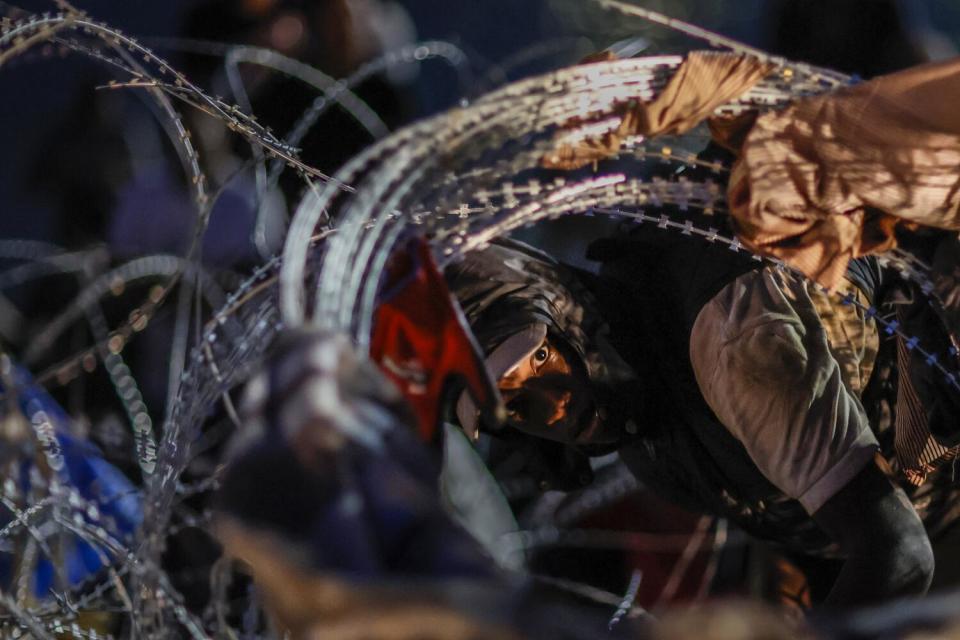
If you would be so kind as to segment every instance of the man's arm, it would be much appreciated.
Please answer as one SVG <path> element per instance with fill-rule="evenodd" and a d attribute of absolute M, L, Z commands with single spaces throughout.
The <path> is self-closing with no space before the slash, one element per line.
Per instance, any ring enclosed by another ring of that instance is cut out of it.
<path fill-rule="evenodd" d="M 875 463 L 870 463 L 813 514 L 815 520 L 840 546 L 846 557 L 842 570 L 827 599 L 826 605 L 839 607 L 873 603 L 889 598 L 924 594 L 930 586 L 934 569 L 934 558 L 929 539 L 921 521 L 902 489 L 894 485 Z"/>
<path fill-rule="evenodd" d="M 928 587 L 934 566 L 929 543 L 921 521 L 902 490 L 895 487 L 874 461 L 878 443 L 852 390 L 862 385 L 860 360 L 847 358 L 842 369 L 830 346 L 846 355 L 868 352 L 864 317 L 842 315 L 842 307 L 801 281 L 786 277 L 772 269 L 743 275 L 702 308 L 691 336 L 691 360 L 701 391 L 718 418 L 743 445 L 759 470 L 786 495 L 796 498 L 848 557 L 827 603 L 839 606 L 868 603 L 898 596 L 923 593 Z M 830 343 L 820 309 L 841 327 L 831 327 L 836 344 Z M 845 336 L 861 336 L 851 349 L 843 350 Z"/>

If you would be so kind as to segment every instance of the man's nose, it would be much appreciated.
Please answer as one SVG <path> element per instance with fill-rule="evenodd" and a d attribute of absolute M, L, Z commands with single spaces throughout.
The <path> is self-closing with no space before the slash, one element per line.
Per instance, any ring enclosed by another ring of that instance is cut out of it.
<path fill-rule="evenodd" d="M 500 378 L 497 384 L 498 388 L 502 391 L 518 390 L 523 387 L 524 380 L 522 376 L 515 370 Z"/>

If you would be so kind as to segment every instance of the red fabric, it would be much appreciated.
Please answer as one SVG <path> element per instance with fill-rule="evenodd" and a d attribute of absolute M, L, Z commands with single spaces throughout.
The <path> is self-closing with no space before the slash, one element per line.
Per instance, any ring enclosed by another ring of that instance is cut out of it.
<path fill-rule="evenodd" d="M 418 419 L 420 436 L 429 441 L 435 436 L 441 417 L 438 412 L 452 382 L 457 379 L 464 381 L 477 406 L 490 420 L 502 413 L 499 394 L 486 371 L 481 353 L 463 316 L 434 260 L 424 239 L 417 236 L 395 252 L 388 264 L 385 281 L 375 317 L 370 354 L 384 372 L 398 387 L 412 406 Z"/>

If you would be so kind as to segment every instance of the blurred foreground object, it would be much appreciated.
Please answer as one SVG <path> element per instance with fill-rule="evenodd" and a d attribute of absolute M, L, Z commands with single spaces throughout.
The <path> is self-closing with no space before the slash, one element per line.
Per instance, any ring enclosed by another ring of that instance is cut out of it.
<path fill-rule="evenodd" d="M 480 351 L 459 308 L 453 300 L 430 252 L 429 244 L 422 238 L 415 237 L 397 250 L 391 258 L 377 308 L 370 353 L 386 375 L 402 392 L 417 415 L 419 432 L 424 441 L 434 438 L 443 415 L 439 415 L 445 399 L 455 385 L 463 383 L 489 423 L 494 425 L 502 421 L 502 409 L 499 396 L 482 362 Z M 478 433 L 474 427 L 467 429 L 469 437 L 475 439 Z"/>
<path fill-rule="evenodd" d="M 488 562 L 473 541 L 447 518 L 434 494 L 439 465 L 417 441 L 409 410 L 394 386 L 385 380 L 370 362 L 359 359 L 343 336 L 296 334 L 282 337 L 269 368 L 250 383 L 246 403 L 251 415 L 222 488 L 218 532 L 229 554 L 244 560 L 265 592 L 269 606 L 280 624 L 299 638 L 309 637 L 315 626 L 347 629 L 370 617 L 371 610 L 393 620 L 385 630 L 375 622 L 359 636 L 415 637 L 438 625 L 449 630 L 447 637 L 466 637 L 479 632 L 474 623 L 444 602 L 439 583 L 463 578 L 492 578 Z M 404 581 L 436 580 L 429 594 Z"/>
<path fill-rule="evenodd" d="M 440 459 L 418 438 L 410 410 L 397 391 L 370 362 L 359 358 L 345 337 L 321 333 L 299 332 L 283 336 L 265 371 L 249 384 L 245 433 L 240 433 L 220 495 L 216 529 L 229 554 L 247 563 L 280 627 L 289 630 L 294 637 L 459 638 L 559 637 L 587 638 L 603 626 L 573 606 L 557 602 L 543 591 L 532 590 L 520 575 L 501 571 L 473 537 L 452 520 L 443 507 L 438 490 Z"/>

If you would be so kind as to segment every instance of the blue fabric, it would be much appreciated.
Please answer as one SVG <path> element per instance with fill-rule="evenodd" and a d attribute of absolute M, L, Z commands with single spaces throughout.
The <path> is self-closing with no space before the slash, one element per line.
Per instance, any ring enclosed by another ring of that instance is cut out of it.
<path fill-rule="evenodd" d="M 88 524 L 100 527 L 119 540 L 129 540 L 143 519 L 141 496 L 138 490 L 124 474 L 104 460 L 99 450 L 91 443 L 76 437 L 68 415 L 43 388 L 35 384 L 26 369 L 16 367 L 13 372 L 19 409 L 26 419 L 36 426 L 47 421 L 52 428 L 48 433 L 47 451 L 63 460 L 56 472 L 58 480 L 65 486 L 75 489 L 83 499 L 96 505 L 99 512 L 95 517 L 85 513 L 84 518 Z M 104 568 L 104 559 L 112 559 L 107 548 L 97 548 L 76 535 L 67 534 L 63 548 L 64 552 L 62 572 L 71 588 L 78 585 Z M 37 598 L 49 597 L 55 582 L 55 559 L 40 556 L 33 570 L 33 590 Z M 22 495 L 32 491 L 31 470 L 35 465 L 35 456 L 43 453 L 24 448 L 19 461 L 18 488 Z M 14 563 L 9 557 L 0 560 L 0 585 L 10 585 Z M 5 509 L 0 515 L 0 527 L 8 524 L 14 516 Z"/>

